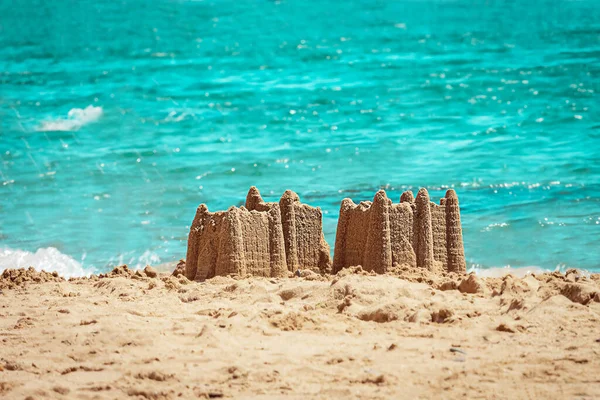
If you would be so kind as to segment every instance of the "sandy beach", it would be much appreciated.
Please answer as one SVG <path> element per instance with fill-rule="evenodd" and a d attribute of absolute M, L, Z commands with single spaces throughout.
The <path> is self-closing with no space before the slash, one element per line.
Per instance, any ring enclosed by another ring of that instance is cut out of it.
<path fill-rule="evenodd" d="M 3 0 L 0 11 L 0 400 L 350 399 L 600 399 L 600 0 L 484 1 L 254 1 L 77 1 Z"/>
<path fill-rule="evenodd" d="M 300 277 L 278 278 L 244 278 L 218 277 L 202 282 L 190 282 L 185 277 L 152 270 L 135 272 L 121 266 L 106 276 L 66 281 L 55 275 L 23 270 L 5 270 L 0 281 L 0 397 L 10 399 L 93 399 L 258 398 L 356 398 L 367 399 L 404 398 L 567 398 L 590 399 L 600 397 L 600 275 L 584 276 L 575 271 L 514 278 L 485 278 L 452 276 L 433 277 L 416 270 L 399 270 L 385 276 L 366 273 L 359 268 L 346 269 L 333 276 L 321 276 L 305 270 Z"/>

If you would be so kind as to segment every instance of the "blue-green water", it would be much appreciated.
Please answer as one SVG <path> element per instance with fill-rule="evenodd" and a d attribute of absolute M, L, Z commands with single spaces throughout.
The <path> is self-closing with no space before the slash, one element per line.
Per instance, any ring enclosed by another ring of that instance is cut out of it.
<path fill-rule="evenodd" d="M 167 262 L 184 257 L 188 227 L 199 203 L 205 202 L 212 211 L 242 204 L 249 186 L 256 184 L 268 200 L 276 200 L 286 188 L 296 190 L 304 201 L 323 208 L 326 239 L 333 246 L 339 205 L 344 197 L 367 200 L 381 187 L 397 202 L 403 189 L 425 186 L 436 200 L 448 186 L 457 189 L 461 203 L 466 254 L 470 265 L 482 268 L 506 266 L 573 267 L 600 271 L 600 7 L 597 0 L 481 1 L 276 1 L 0 0 L 0 269 L 30 263 L 71 274 L 102 270 L 123 262 L 138 265 Z"/>

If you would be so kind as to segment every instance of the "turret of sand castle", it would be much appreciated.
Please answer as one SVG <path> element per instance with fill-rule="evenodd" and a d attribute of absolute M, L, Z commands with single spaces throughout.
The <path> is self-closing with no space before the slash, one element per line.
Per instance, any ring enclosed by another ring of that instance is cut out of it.
<path fill-rule="evenodd" d="M 385 191 L 381 190 L 375 196 L 373 202 L 362 202 L 357 205 L 350 199 L 344 199 L 341 205 L 335 244 L 333 266 L 333 274 L 348 266 L 360 265 L 366 270 L 384 273 L 392 268 L 395 264 L 424 268 L 433 272 L 446 271 L 464 273 L 466 268 L 460 218 L 460 210 L 457 196 L 454 190 L 448 190 L 438 205 L 430 201 L 427 189 L 420 189 L 415 200 L 411 191 L 402 194 L 400 203 L 394 204 L 386 195 Z"/>
<path fill-rule="evenodd" d="M 190 229 L 186 262 L 186 278 L 193 280 L 202 280 L 219 275 L 226 275 L 280 277 L 287 276 L 288 271 L 295 271 L 299 269 L 310 269 L 317 272 L 330 272 L 331 264 L 328 246 L 322 232 L 322 214 L 320 209 L 301 203 L 297 194 L 291 191 L 285 191 L 279 203 L 265 203 L 257 188 L 251 187 L 246 199 L 245 207 L 232 207 L 225 211 L 211 213 L 204 204 L 200 205 Z"/>
<path fill-rule="evenodd" d="M 330 250 L 329 246 L 325 240 L 322 227 L 322 213 L 320 208 L 301 203 L 298 195 L 290 190 L 285 191 L 278 203 L 265 203 L 256 187 L 251 187 L 246 200 L 246 209 L 251 210 L 263 211 L 278 206 L 280 210 L 285 249 L 287 270 L 294 271 L 301 269 L 308 269 L 321 273 L 330 272 L 331 267 Z"/>

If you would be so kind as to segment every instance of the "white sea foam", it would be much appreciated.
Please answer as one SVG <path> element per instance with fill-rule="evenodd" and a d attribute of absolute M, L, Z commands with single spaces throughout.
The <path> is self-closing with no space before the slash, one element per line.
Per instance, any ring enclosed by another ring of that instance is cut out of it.
<path fill-rule="evenodd" d="M 13 268 L 24 268 L 33 267 L 37 270 L 44 270 L 48 272 L 57 272 L 65 278 L 86 276 L 90 274 L 90 271 L 85 271 L 80 262 L 52 247 L 39 249 L 34 253 L 18 249 L 0 248 L 0 272 L 6 269 Z"/>
<path fill-rule="evenodd" d="M 72 131 L 80 129 L 83 126 L 96 121 L 103 115 L 103 108 L 90 105 L 84 109 L 76 108 L 71 109 L 68 113 L 67 118 L 58 118 L 44 121 L 35 129 L 38 131 Z"/>
<path fill-rule="evenodd" d="M 140 255 L 132 251 L 124 254 L 121 254 L 115 257 L 112 257 L 108 260 L 107 265 L 112 266 L 116 266 L 126 264 L 129 268 L 134 269 L 143 269 L 145 266 L 150 265 L 154 266 L 160 264 L 161 260 L 160 256 L 156 253 L 149 250 L 147 250 Z"/>
<path fill-rule="evenodd" d="M 480 277 L 502 277 L 506 275 L 510 274 L 516 277 L 524 277 L 532 273 L 539 274 L 553 271 L 536 266 L 514 267 L 511 266 L 483 268 L 475 266 L 473 266 L 467 270 L 468 273 L 475 272 L 476 275 Z"/>
<path fill-rule="evenodd" d="M 126 264 L 133 270 L 142 269 L 149 264 L 165 271 L 174 269 L 176 262 L 171 262 L 161 263 L 161 258 L 155 253 L 148 250 L 140 255 L 131 252 L 110 258 L 104 266 L 84 265 L 70 256 L 62 253 L 56 248 L 50 247 L 38 249 L 35 253 L 18 249 L 4 248 L 0 248 L 0 273 L 6 269 L 26 268 L 32 267 L 39 271 L 56 272 L 61 276 L 67 278 L 88 276 L 94 273 L 106 272 L 115 266 Z M 86 258 L 84 254 L 82 261 Z"/>

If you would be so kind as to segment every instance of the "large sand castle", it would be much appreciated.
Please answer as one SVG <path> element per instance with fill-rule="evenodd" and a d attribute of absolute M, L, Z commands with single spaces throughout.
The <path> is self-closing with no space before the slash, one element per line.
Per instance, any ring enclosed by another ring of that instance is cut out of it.
<path fill-rule="evenodd" d="M 219 275 L 224 275 L 281 277 L 299 269 L 308 269 L 321 273 L 337 272 L 346 267 L 361 265 L 366 270 L 384 274 L 396 265 L 423 268 L 432 272 L 446 271 L 464 273 L 466 269 L 458 199 L 454 190 L 449 190 L 439 204 L 431 203 L 427 189 L 421 189 L 415 199 L 411 191 L 402 194 L 400 203 L 393 204 L 384 191 L 379 191 L 372 202 L 353 203 L 351 199 L 344 199 L 341 205 L 332 271 L 329 247 L 323 236 L 321 209 L 301 203 L 297 193 L 287 190 L 278 202 L 265 202 L 256 188 L 251 186 L 246 199 L 245 207 L 232 207 L 225 211 L 211 213 L 204 204 L 200 205 L 190 229 L 186 262 L 186 278 L 194 280 L 203 280 Z"/>
<path fill-rule="evenodd" d="M 188 279 L 203 280 L 219 275 L 224 275 L 282 277 L 298 269 L 309 269 L 321 273 L 330 272 L 331 265 L 329 247 L 325 241 L 322 231 L 322 210 L 301 203 L 297 194 L 291 191 L 285 191 L 279 203 L 265 203 L 256 187 L 251 187 L 247 196 L 245 207 L 230 207 L 227 211 L 209 212 L 205 204 L 199 206 L 189 233 L 185 275 Z"/>
<path fill-rule="evenodd" d="M 336 238 L 333 268 L 334 273 L 346 267 L 360 265 L 366 270 L 384 273 L 392 269 L 393 265 L 403 265 L 424 268 L 432 272 L 446 271 L 464 273 L 466 268 L 458 199 L 454 190 L 448 190 L 438 205 L 430 201 L 427 189 L 420 189 L 415 200 L 411 191 L 402 194 L 400 203 L 394 204 L 386 195 L 385 191 L 381 190 L 375 196 L 373 202 L 362 202 L 357 205 L 350 199 L 344 199 L 341 205 Z"/>

